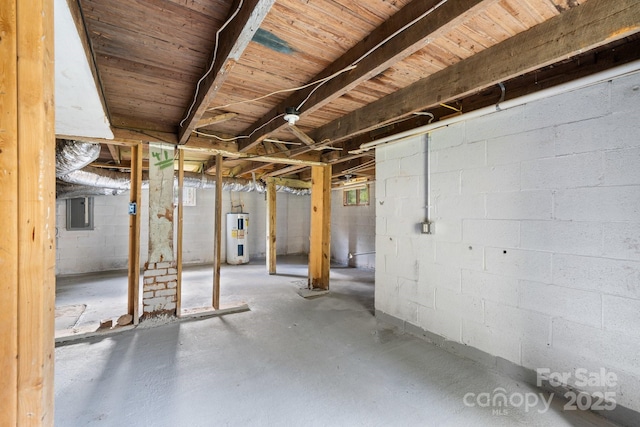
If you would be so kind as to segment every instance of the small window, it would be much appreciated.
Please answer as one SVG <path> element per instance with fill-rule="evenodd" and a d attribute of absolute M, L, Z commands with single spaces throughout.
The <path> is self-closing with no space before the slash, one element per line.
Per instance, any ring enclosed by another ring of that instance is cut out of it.
<path fill-rule="evenodd" d="M 343 206 L 369 206 L 369 189 L 368 185 L 363 186 L 365 187 L 355 189 L 343 190 Z"/>
<path fill-rule="evenodd" d="M 67 222 L 66 226 L 67 230 L 94 230 L 93 217 L 93 197 L 87 197 L 85 198 L 79 198 L 67 199 L 66 204 L 66 218 Z"/>

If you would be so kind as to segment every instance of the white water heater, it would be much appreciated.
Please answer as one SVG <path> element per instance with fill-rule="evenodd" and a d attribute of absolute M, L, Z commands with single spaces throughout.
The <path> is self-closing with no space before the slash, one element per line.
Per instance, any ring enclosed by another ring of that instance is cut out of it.
<path fill-rule="evenodd" d="M 249 262 L 248 234 L 249 214 L 247 213 L 227 213 L 227 218 L 226 259 L 227 264 L 244 264 Z"/>

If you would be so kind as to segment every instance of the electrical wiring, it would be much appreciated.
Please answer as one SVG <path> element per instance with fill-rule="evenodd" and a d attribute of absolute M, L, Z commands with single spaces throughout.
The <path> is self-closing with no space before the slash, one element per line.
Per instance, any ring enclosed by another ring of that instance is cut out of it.
<path fill-rule="evenodd" d="M 199 135 L 204 136 L 211 137 L 220 140 L 224 142 L 233 142 L 240 139 L 246 139 L 251 137 L 255 133 L 262 128 L 268 125 L 275 120 L 279 118 L 284 116 L 284 114 L 279 114 L 252 131 L 249 135 L 243 135 L 230 138 L 223 138 L 213 134 L 209 134 L 195 130 L 193 132 Z"/>
<path fill-rule="evenodd" d="M 180 123 L 181 128 L 191 113 L 197 101 L 197 97 L 200 89 L 200 85 L 204 80 L 212 71 L 215 64 L 219 42 L 219 35 L 226 27 L 238 14 L 243 4 L 243 0 L 240 0 L 237 8 L 234 12 L 221 27 L 217 30 L 215 38 L 215 42 L 213 54 L 213 58 L 211 62 L 210 66 L 203 76 L 198 80 L 195 91 L 193 101 L 190 106 L 185 116 Z"/>
<path fill-rule="evenodd" d="M 298 91 L 317 84 L 321 84 L 334 78 L 343 73 L 351 70 L 357 67 L 355 65 L 346 67 L 331 75 L 324 78 L 320 79 L 314 81 L 298 87 L 284 89 L 278 90 L 256 98 L 239 101 L 220 106 L 213 107 L 208 109 L 207 111 L 212 111 L 221 109 L 225 109 L 229 107 L 245 103 L 254 102 L 270 97 L 277 94 Z"/>
<path fill-rule="evenodd" d="M 399 29 L 397 30 L 370 49 L 351 64 L 349 67 L 355 66 L 394 37 L 403 32 L 421 20 L 446 3 L 449 0 L 441 0 L 441 1 Z M 326 82 L 322 82 L 312 90 L 302 102 L 298 105 L 297 109 L 300 110 L 302 107 L 310 98 L 317 89 Z"/>
<path fill-rule="evenodd" d="M 302 90 L 315 85 L 315 86 L 296 109 L 300 110 L 315 92 L 323 85 L 341 74 L 356 68 L 360 62 L 396 36 L 411 27 L 446 3 L 449 0 L 441 0 L 435 5 L 415 18 L 411 21 L 389 35 L 366 52 L 348 66 L 324 78 L 294 88 L 278 90 L 262 96 L 252 99 L 239 101 L 208 109 L 208 111 L 221 109 L 240 104 L 258 101 L 277 94 Z M 205 74 L 198 82 L 193 102 L 190 107 L 186 116 L 180 123 L 181 128 L 189 116 L 196 102 L 201 83 L 207 76 L 212 71 L 215 61 L 218 45 L 219 34 L 238 13 L 242 4 L 243 0 L 240 0 L 240 4 L 234 13 L 216 33 L 216 41 L 214 49 L 214 58 L 209 69 Z M 270 120 L 254 130 L 248 135 L 243 135 L 230 138 L 223 138 L 216 135 L 207 134 L 199 131 L 194 131 L 196 134 L 215 138 L 225 142 L 231 142 L 249 138 L 256 132 L 284 114 L 280 114 Z M 397 123 L 399 121 L 395 121 L 386 125 Z M 403 122 L 407 118 L 398 120 Z"/>

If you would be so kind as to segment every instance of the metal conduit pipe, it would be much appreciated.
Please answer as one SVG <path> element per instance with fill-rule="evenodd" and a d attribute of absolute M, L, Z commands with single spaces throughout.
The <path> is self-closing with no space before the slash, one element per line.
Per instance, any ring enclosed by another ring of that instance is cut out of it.
<path fill-rule="evenodd" d="M 377 253 L 374 251 L 370 251 L 370 252 L 352 253 L 351 252 L 348 254 L 348 258 L 351 259 L 352 259 L 357 256 L 373 254 Z"/>

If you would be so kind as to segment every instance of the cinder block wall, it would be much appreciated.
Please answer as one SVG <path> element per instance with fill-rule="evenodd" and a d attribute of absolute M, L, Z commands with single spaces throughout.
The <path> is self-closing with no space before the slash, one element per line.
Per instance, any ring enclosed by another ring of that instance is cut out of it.
<path fill-rule="evenodd" d="M 370 202 L 368 206 L 343 206 L 343 191 L 332 191 L 331 210 L 331 258 L 339 263 L 356 267 L 371 269 L 375 268 L 375 254 L 357 256 L 351 260 L 347 259 L 349 253 L 375 252 L 375 214 L 376 210 L 375 191 L 375 184 L 370 184 Z"/>
<path fill-rule="evenodd" d="M 470 346 L 530 369 L 549 368 L 556 372 L 571 372 L 580 367 L 596 373 L 602 367 L 617 374 L 618 384 L 603 391 L 615 391 L 618 404 L 640 411 L 640 170 L 640 74 L 635 74 L 453 125 L 430 134 L 431 201 L 435 235 L 420 235 L 417 226 L 423 219 L 426 200 L 425 161 L 425 141 L 418 138 L 377 149 L 376 224 L 376 309 L 453 341 Z"/>
<path fill-rule="evenodd" d="M 102 271 L 127 269 L 129 221 L 128 209 L 129 195 L 94 197 L 94 230 L 78 231 L 66 231 L 66 205 L 64 200 L 57 201 L 56 208 L 56 275 L 66 275 Z M 184 206 L 183 254 L 184 264 L 210 263 L 213 259 L 213 226 L 215 193 L 213 189 L 197 189 L 196 206 Z M 277 206 L 278 226 L 277 232 L 278 254 L 309 253 L 310 197 L 278 192 Z M 244 211 L 250 213 L 250 231 L 249 235 L 250 257 L 261 258 L 265 256 L 266 246 L 266 203 L 264 194 L 254 193 L 235 193 L 223 192 L 222 239 L 222 262 L 226 260 L 226 213 L 231 211 L 231 196 L 235 205 L 242 201 L 244 205 Z M 141 266 L 146 261 L 148 250 L 148 190 L 143 190 L 140 210 L 141 220 Z M 177 237 L 177 225 L 173 230 Z"/>

